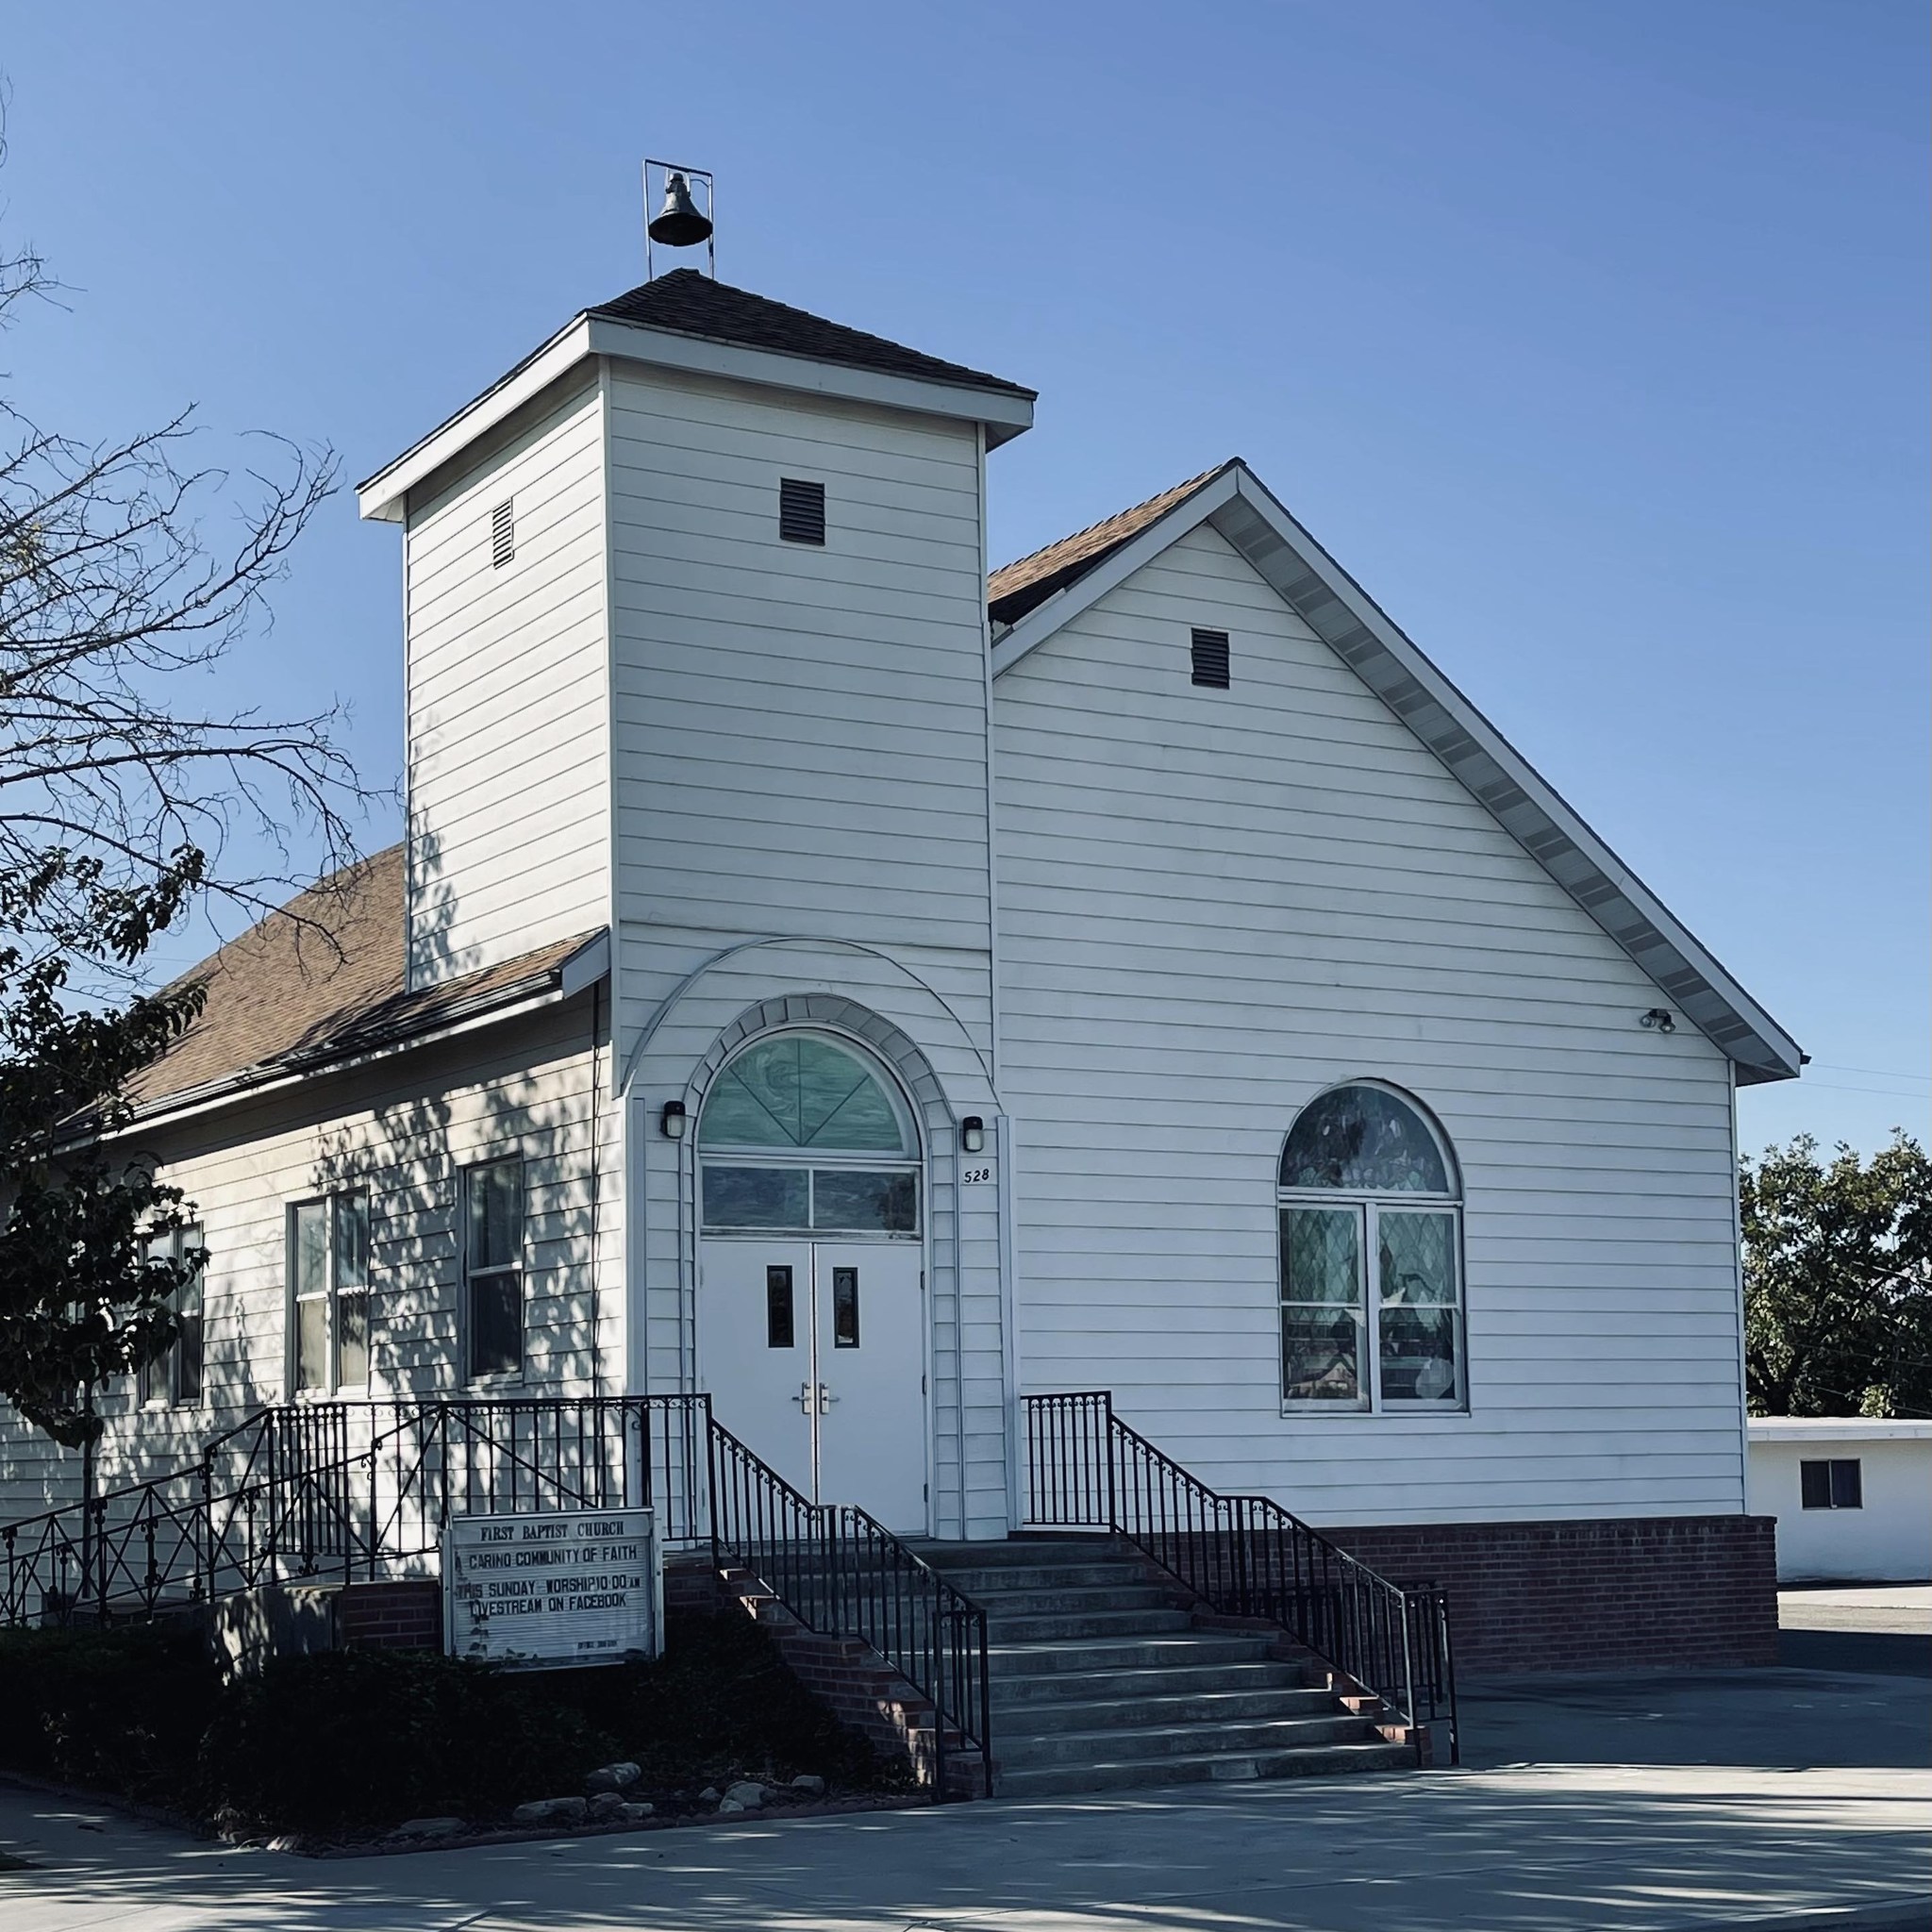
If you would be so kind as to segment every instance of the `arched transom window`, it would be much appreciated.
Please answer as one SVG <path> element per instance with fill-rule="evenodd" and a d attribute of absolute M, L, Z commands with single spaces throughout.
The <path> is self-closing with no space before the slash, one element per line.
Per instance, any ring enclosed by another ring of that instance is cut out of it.
<path fill-rule="evenodd" d="M 1466 1402 L 1462 1325 L 1460 1194 L 1452 1151 L 1419 1107 L 1388 1088 L 1360 1082 L 1331 1090 L 1314 1099 L 1295 1121 L 1284 1146 L 1279 1177 L 1281 1311 L 1284 1402 L 1297 1409 L 1398 1410 L 1460 1408 Z"/>
<path fill-rule="evenodd" d="M 732 1058 L 718 1074 L 703 1105 L 697 1140 L 701 1158 L 704 1225 L 715 1231 L 784 1230 L 911 1235 L 919 1232 L 918 1141 L 907 1106 L 888 1075 L 856 1048 L 818 1034 L 786 1033 L 762 1038 Z"/>

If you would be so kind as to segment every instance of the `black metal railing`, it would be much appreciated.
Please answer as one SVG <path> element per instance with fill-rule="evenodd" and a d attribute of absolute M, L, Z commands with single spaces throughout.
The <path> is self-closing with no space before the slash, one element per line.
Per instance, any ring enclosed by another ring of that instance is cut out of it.
<path fill-rule="evenodd" d="M 170 1607 L 278 1580 L 379 1578 L 437 1556 L 451 1513 L 504 1514 L 575 1507 L 653 1507 L 666 1545 L 708 1541 L 705 1482 L 708 1402 L 701 1395 L 293 1404 L 261 1410 L 205 1444 L 199 1461 L 0 1528 L 0 1624 L 151 1619 Z"/>
<path fill-rule="evenodd" d="M 813 1504 L 714 1420 L 709 1430 L 711 1524 L 718 1560 L 745 1570 L 808 1629 L 861 1639 L 912 1686 L 933 1710 L 931 1783 L 937 1802 L 951 1796 L 950 1758 L 956 1750 L 966 1749 L 979 1758 L 982 1793 L 992 1789 L 986 1613 L 894 1535 L 857 1507 Z"/>
<path fill-rule="evenodd" d="M 1450 1763 L 1459 1762 L 1453 1658 L 1444 1592 L 1434 1584 L 1403 1586 L 1384 1577 L 1267 1497 L 1218 1493 L 1115 1415 L 1108 1391 L 1024 1396 L 1029 1526 L 1106 1529 L 1131 1541 L 1218 1613 L 1273 1620 L 1349 1680 L 1379 1698 L 1414 1740 L 1420 1761 L 1426 1725 L 1447 1727 Z"/>

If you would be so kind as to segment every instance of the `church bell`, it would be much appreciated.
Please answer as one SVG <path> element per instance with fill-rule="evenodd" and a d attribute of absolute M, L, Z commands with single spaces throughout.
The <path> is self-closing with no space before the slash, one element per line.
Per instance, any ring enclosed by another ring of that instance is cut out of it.
<path fill-rule="evenodd" d="M 667 246 L 679 248 L 692 246 L 707 241 L 714 231 L 711 220 L 694 205 L 684 174 L 673 171 L 667 175 L 664 204 L 648 225 L 648 234 L 653 241 Z"/>

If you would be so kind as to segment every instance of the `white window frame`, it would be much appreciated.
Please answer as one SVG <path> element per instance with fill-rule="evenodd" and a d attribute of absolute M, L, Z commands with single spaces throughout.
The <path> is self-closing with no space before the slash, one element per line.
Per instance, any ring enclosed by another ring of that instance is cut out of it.
<path fill-rule="evenodd" d="M 1408 1093 L 1376 1079 L 1344 1080 L 1310 1098 L 1309 1105 L 1342 1088 L 1365 1088 L 1384 1092 L 1416 1116 L 1434 1142 L 1452 1185 L 1449 1191 L 1292 1188 L 1279 1184 L 1280 1154 L 1276 1169 L 1276 1325 L 1281 1409 L 1284 1416 L 1330 1415 L 1466 1416 L 1471 1410 L 1471 1383 L 1467 1343 L 1467 1276 L 1464 1249 L 1464 1206 L 1454 1149 L 1426 1108 Z M 1379 1218 L 1383 1211 L 1440 1213 L 1450 1217 L 1454 1299 L 1451 1307 L 1459 1399 L 1454 1403 L 1431 1399 L 1385 1397 L 1382 1382 Z M 1296 1208 L 1354 1212 L 1357 1220 L 1357 1300 L 1354 1305 L 1362 1344 L 1354 1401 L 1288 1396 L 1286 1380 L 1286 1317 L 1288 1309 L 1345 1306 L 1290 1301 L 1287 1291 L 1285 1215 Z"/>
<path fill-rule="evenodd" d="M 528 1176 L 525 1158 L 520 1151 L 491 1156 L 463 1164 L 458 1174 L 459 1245 L 461 1288 L 458 1330 L 461 1373 L 465 1386 L 499 1389 L 522 1386 L 527 1376 L 529 1334 L 528 1233 Z M 513 1260 L 479 1267 L 473 1253 L 473 1192 L 478 1174 L 502 1167 L 515 1168 L 517 1187 L 517 1234 Z M 477 1371 L 473 1364 L 477 1325 L 474 1314 L 474 1290 L 478 1277 L 487 1280 L 507 1274 L 515 1276 L 518 1299 L 518 1361 L 515 1369 Z"/>
<path fill-rule="evenodd" d="M 162 1355 L 136 1371 L 136 1405 L 142 1410 L 199 1410 L 207 1406 L 206 1307 L 207 1262 L 175 1291 L 177 1316 L 179 1296 L 192 1287 L 197 1302 L 196 1391 L 185 1399 L 181 1392 L 182 1348 L 179 1334 Z M 206 1229 L 199 1224 L 191 1224 L 163 1234 L 145 1245 L 149 1257 L 177 1260 L 188 1251 L 206 1248 Z"/>
<path fill-rule="evenodd" d="M 374 1208 L 372 1190 L 358 1185 L 289 1203 L 285 1223 L 286 1385 L 293 1400 L 331 1400 L 344 1393 L 366 1393 L 373 1378 L 375 1349 L 373 1242 Z M 364 1378 L 348 1384 L 341 1379 L 341 1302 L 344 1293 L 338 1230 L 341 1203 L 359 1198 L 363 1205 L 363 1282 L 347 1288 L 346 1293 L 362 1296 L 364 1304 Z M 320 1209 L 323 1215 L 325 1285 L 319 1294 L 300 1291 L 297 1236 L 300 1215 L 307 1209 Z M 325 1306 L 325 1374 L 322 1382 L 305 1387 L 300 1380 L 300 1307 L 305 1302 L 320 1300 Z"/>

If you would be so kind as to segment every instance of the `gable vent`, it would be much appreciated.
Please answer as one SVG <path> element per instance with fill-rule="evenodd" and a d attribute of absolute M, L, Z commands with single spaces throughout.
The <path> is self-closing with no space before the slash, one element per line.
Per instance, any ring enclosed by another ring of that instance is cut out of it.
<path fill-rule="evenodd" d="M 514 555 L 514 525 L 513 499 L 508 499 L 495 506 L 491 513 L 491 561 L 494 568 L 503 568 L 512 561 Z"/>
<path fill-rule="evenodd" d="M 782 540 L 794 542 L 822 545 L 825 542 L 825 498 L 824 483 L 790 478 L 780 478 L 779 532 Z"/>
<path fill-rule="evenodd" d="M 1230 689 L 1231 680 L 1229 634 L 1224 631 L 1196 628 L 1191 631 L 1191 681 L 1194 686 L 1215 689 Z"/>

